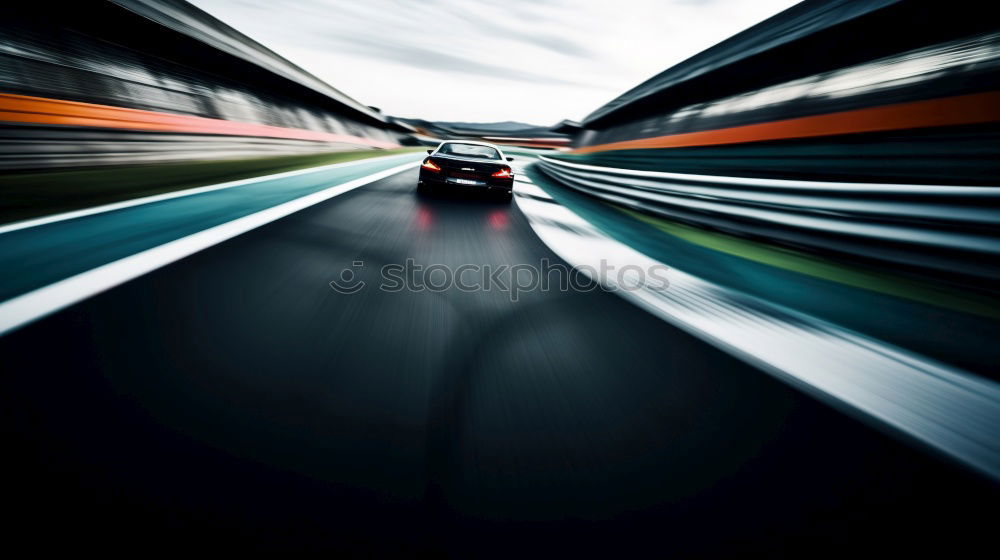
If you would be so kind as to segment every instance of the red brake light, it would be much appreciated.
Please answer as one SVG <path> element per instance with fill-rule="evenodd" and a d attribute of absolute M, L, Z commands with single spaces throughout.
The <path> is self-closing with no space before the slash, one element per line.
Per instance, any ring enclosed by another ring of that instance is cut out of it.
<path fill-rule="evenodd" d="M 492 173 L 492 177 L 497 178 L 512 178 L 512 171 L 510 167 L 505 167 L 500 170 L 496 172 Z"/>
<path fill-rule="evenodd" d="M 429 158 L 426 158 L 420 167 L 431 171 L 438 172 L 442 169 L 438 165 Z"/>

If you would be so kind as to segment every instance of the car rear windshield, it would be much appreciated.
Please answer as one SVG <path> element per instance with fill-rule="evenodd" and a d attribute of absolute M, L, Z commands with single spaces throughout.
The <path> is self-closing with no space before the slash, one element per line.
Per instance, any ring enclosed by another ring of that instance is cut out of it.
<path fill-rule="evenodd" d="M 446 143 L 439 148 L 438 153 L 446 155 L 453 155 L 467 157 L 475 157 L 494 160 L 501 159 L 499 152 L 494 148 L 487 146 L 471 144 L 455 143 Z"/>

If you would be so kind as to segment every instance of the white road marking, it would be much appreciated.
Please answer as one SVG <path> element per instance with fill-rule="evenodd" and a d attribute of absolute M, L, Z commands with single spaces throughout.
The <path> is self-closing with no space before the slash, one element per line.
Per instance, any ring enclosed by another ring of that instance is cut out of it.
<path fill-rule="evenodd" d="M 59 310 L 207 248 L 274 221 L 357 188 L 416 166 L 420 161 L 414 161 L 334 186 L 184 237 L 78 274 L 0 303 L 0 336 Z"/>
<path fill-rule="evenodd" d="M 286 178 L 321 171 L 387 159 L 401 157 L 408 154 L 395 154 L 373 158 L 366 158 L 316 167 L 302 169 L 255 177 L 149 196 L 72 211 L 0 225 L 0 234 L 96 214 L 187 196 L 236 187 L 268 180 Z"/>
<path fill-rule="evenodd" d="M 542 189 L 533 184 L 523 184 L 515 186 L 514 194 L 520 196 L 529 196 L 540 199 L 551 200 L 551 197 Z"/>
<path fill-rule="evenodd" d="M 1000 384 L 807 315 L 801 314 L 671 268 L 667 275 L 671 284 L 666 290 L 641 285 L 628 290 L 616 289 L 616 293 L 672 324 L 756 366 L 782 380 L 832 404 L 866 419 L 873 419 L 942 452 L 997 480 L 1000 475 Z M 569 209 L 533 196 L 518 185 L 516 202 L 541 240 L 571 265 L 600 271 L 602 262 L 619 271 L 628 264 L 645 270 L 664 265 L 611 238 Z M 616 286 L 615 278 L 594 278 L 606 286 Z"/>

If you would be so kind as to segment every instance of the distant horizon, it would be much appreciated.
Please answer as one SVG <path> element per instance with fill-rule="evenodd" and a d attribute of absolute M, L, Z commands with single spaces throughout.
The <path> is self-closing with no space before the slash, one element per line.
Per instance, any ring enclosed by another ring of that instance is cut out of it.
<path fill-rule="evenodd" d="M 502 121 L 456 121 L 436 120 L 426 119 L 418 117 L 407 117 L 388 114 L 388 116 L 399 119 L 408 120 L 423 120 L 428 122 L 432 122 L 436 124 L 453 125 L 501 125 L 505 124 L 518 125 L 523 125 L 523 128 L 543 128 L 550 127 L 558 123 L 544 124 L 534 124 L 521 121 L 506 120 Z"/>

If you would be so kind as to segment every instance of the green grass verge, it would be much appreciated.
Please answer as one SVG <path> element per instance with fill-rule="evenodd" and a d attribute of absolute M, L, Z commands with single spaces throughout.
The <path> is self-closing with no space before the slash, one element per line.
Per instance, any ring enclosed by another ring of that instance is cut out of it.
<path fill-rule="evenodd" d="M 642 213 L 615 205 L 610 205 L 618 210 L 663 232 L 703 247 L 782 269 L 846 285 L 932 305 L 995 319 L 1000 317 L 1000 301 L 974 293 L 967 293 L 885 272 L 832 261 L 809 254 L 756 242 L 722 233 L 699 229 Z"/>
<path fill-rule="evenodd" d="M 297 155 L 270 156 L 241 159 L 111 166 L 66 170 L 49 170 L 0 173 L 0 224 L 168 192 L 252 177 L 360 159 L 411 152 L 416 153 L 424 149 L 417 147 L 385 150 L 365 150 Z"/>

